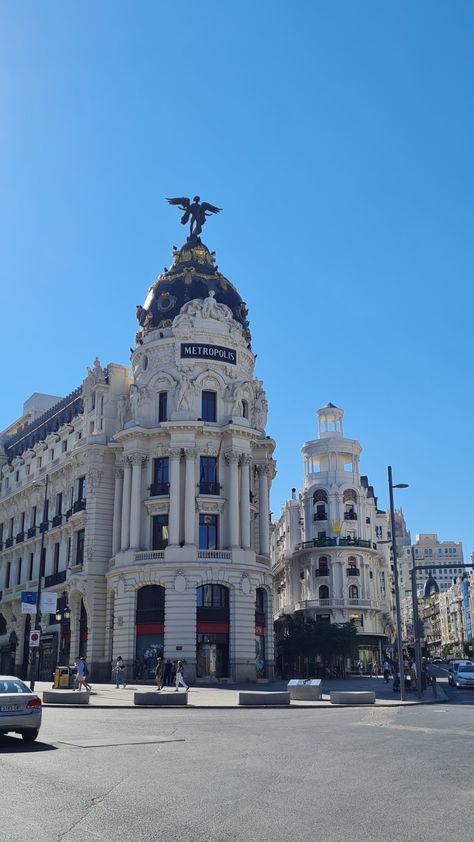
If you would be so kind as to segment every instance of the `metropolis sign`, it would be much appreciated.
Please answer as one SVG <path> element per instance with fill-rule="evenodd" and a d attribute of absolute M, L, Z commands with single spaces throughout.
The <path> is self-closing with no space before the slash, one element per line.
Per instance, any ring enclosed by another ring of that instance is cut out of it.
<path fill-rule="evenodd" d="M 220 346 L 203 344 L 187 343 L 181 343 L 181 358 L 195 358 L 226 362 L 235 365 L 237 361 L 237 352 L 233 349 Z"/>

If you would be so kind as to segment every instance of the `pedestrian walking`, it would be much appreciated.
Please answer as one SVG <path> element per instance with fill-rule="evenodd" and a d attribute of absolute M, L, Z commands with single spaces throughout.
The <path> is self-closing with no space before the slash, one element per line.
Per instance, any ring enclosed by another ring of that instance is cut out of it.
<path fill-rule="evenodd" d="M 389 662 L 386 660 L 384 660 L 382 668 L 384 681 L 387 685 L 389 683 L 390 673 L 390 666 Z"/>
<path fill-rule="evenodd" d="M 162 689 L 163 685 L 164 666 L 164 662 L 162 656 L 158 655 L 157 661 L 155 669 L 155 680 L 157 687 L 158 692 Z"/>
<path fill-rule="evenodd" d="M 367 666 L 367 670 L 369 678 L 372 677 L 373 667 L 373 665 L 371 661 L 370 661 Z"/>
<path fill-rule="evenodd" d="M 171 686 L 172 682 L 172 672 L 173 666 L 172 661 L 168 658 L 165 665 L 164 672 L 164 684 L 167 686 Z"/>
<path fill-rule="evenodd" d="M 114 661 L 112 667 L 115 675 L 116 685 L 116 689 L 118 689 L 120 684 L 122 684 L 124 689 L 126 688 L 125 675 L 125 666 L 122 657 L 118 656 L 115 662 Z"/>
<path fill-rule="evenodd" d="M 85 675 L 85 663 L 82 657 L 78 656 L 75 661 L 76 674 L 75 685 L 73 690 L 81 690 L 83 686 L 85 690 L 91 691 L 91 686 L 87 683 Z"/>
<path fill-rule="evenodd" d="M 184 669 L 183 664 L 181 660 L 178 660 L 176 664 L 176 686 L 175 691 L 177 692 L 180 685 L 184 687 L 185 690 L 188 690 L 188 686 L 186 684 L 184 680 L 184 675 L 183 677 Z"/>
<path fill-rule="evenodd" d="M 359 670 L 359 675 L 362 676 L 363 672 L 363 665 L 362 661 L 359 660 L 358 665 L 357 663 L 358 672 Z"/>

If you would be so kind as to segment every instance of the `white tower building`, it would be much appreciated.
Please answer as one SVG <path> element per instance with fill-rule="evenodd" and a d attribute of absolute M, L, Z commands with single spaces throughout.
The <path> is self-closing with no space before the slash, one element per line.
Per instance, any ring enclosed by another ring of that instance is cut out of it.
<path fill-rule="evenodd" d="M 272 539 L 272 558 L 275 577 L 275 615 L 277 636 L 284 633 L 285 617 L 301 613 L 319 621 L 337 623 L 352 621 L 357 627 L 359 638 L 359 657 L 364 661 L 379 660 L 393 630 L 390 602 L 390 575 L 387 544 L 377 544 L 387 540 L 387 514 L 377 509 L 377 501 L 366 477 L 359 474 L 359 459 L 362 448 L 359 442 L 343 437 L 343 410 L 330 403 L 317 412 L 318 438 L 305 443 L 302 449 L 305 475 L 304 489 L 284 504 L 280 518 L 274 527 Z"/>

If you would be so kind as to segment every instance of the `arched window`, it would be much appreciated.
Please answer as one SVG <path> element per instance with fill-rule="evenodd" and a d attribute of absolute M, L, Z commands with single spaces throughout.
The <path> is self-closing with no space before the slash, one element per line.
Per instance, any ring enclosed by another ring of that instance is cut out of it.
<path fill-rule="evenodd" d="M 357 600 L 359 595 L 358 587 L 355 585 L 351 585 L 349 588 L 349 599 L 352 599 Z"/>
<path fill-rule="evenodd" d="M 321 556 L 318 560 L 318 567 L 317 572 L 319 576 L 324 576 L 328 575 L 328 558 L 325 556 Z"/>
<path fill-rule="evenodd" d="M 352 568 L 356 568 L 357 566 L 357 560 L 355 556 L 349 556 L 347 560 L 348 566 L 348 567 Z"/>
<path fill-rule="evenodd" d="M 214 584 L 207 584 L 196 588 L 196 604 L 198 608 L 215 608 L 228 609 L 229 605 L 229 592 L 227 587 Z"/>
<path fill-rule="evenodd" d="M 329 599 L 329 587 L 325 585 L 323 585 L 319 587 L 319 592 L 318 590 L 320 600 L 325 600 Z"/>
<path fill-rule="evenodd" d="M 353 501 L 352 502 L 356 503 L 357 501 L 357 495 L 354 489 L 346 489 L 343 494 L 343 501 L 344 503 Z"/>
<path fill-rule="evenodd" d="M 347 489 L 343 495 L 343 500 L 345 508 L 344 515 L 344 520 L 357 520 L 357 513 L 356 508 L 357 500 L 357 496 L 356 492 L 352 489 Z"/>
<path fill-rule="evenodd" d="M 313 497 L 313 503 L 324 502 L 322 503 L 327 503 L 327 492 L 323 489 L 318 489 L 314 492 Z"/>
<path fill-rule="evenodd" d="M 164 624 L 165 588 L 157 585 L 147 585 L 138 590 L 137 595 L 136 618 L 136 651 L 137 671 L 141 677 L 148 679 L 153 676 L 156 663 L 156 659 L 159 654 L 163 655 L 164 643 Z"/>

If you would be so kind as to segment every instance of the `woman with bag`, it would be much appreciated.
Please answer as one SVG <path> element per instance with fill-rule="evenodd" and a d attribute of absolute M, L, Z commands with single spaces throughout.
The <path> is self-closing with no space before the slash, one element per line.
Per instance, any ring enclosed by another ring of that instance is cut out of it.
<path fill-rule="evenodd" d="M 177 692 L 180 685 L 184 687 L 186 691 L 189 687 L 185 684 L 183 675 L 184 669 L 183 662 L 179 659 L 176 664 L 176 686 L 175 691 Z"/>
<path fill-rule="evenodd" d="M 126 688 L 125 677 L 125 666 L 121 656 L 118 656 L 113 666 L 113 670 L 115 673 L 116 685 L 116 689 L 118 689 L 120 684 L 122 684 L 124 689 Z"/>

